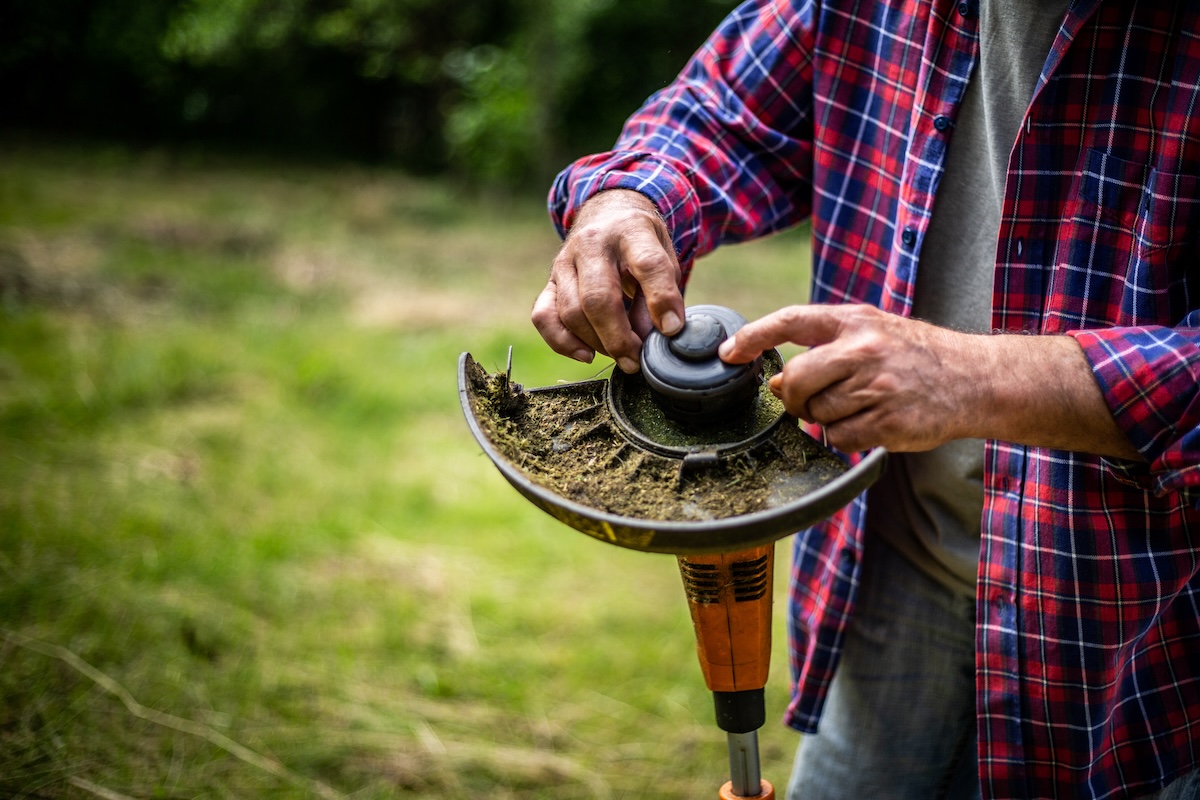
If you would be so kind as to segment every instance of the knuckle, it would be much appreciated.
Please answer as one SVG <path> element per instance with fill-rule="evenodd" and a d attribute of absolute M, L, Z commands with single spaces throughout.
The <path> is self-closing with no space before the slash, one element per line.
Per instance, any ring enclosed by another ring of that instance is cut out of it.
<path fill-rule="evenodd" d="M 577 238 L 575 230 L 571 230 L 564 238 L 560 244 L 551 262 L 553 268 L 565 262 L 569 263 L 573 261 L 575 252 L 577 249 Z"/>
<path fill-rule="evenodd" d="M 582 338 L 588 337 L 592 329 L 583 311 L 577 307 L 571 307 L 571 308 L 560 311 L 558 317 L 561 325 Z"/>
<path fill-rule="evenodd" d="M 855 321 L 862 322 L 873 320 L 881 313 L 879 309 L 874 306 L 866 304 L 852 304 L 845 307 L 845 314 L 847 318 Z"/>
<path fill-rule="evenodd" d="M 849 447 L 849 438 L 846 433 L 846 427 L 843 425 L 834 424 L 824 425 L 824 430 L 825 438 L 829 445 L 839 450 L 848 451 Z"/>
<path fill-rule="evenodd" d="M 574 293 L 566 293 L 560 292 L 557 297 L 555 305 L 552 311 L 548 310 L 547 314 L 553 314 L 565 321 L 574 320 L 582 315 L 581 304 L 581 297 Z"/>
<path fill-rule="evenodd" d="M 830 405 L 822 396 L 819 395 L 811 398 L 804 404 L 811 420 L 817 422 L 828 422 L 833 420 L 833 416 L 831 412 Z"/>
<path fill-rule="evenodd" d="M 889 371 L 876 374 L 864 389 L 864 393 L 870 398 L 897 398 L 903 393 L 904 387 L 900 376 Z"/>
<path fill-rule="evenodd" d="M 798 394 L 794 393 L 785 393 L 783 400 L 784 400 L 785 409 L 794 416 L 812 422 L 819 421 L 815 418 L 810 398 Z"/>
<path fill-rule="evenodd" d="M 655 277 L 675 275 L 679 272 L 679 268 L 659 243 L 655 241 L 641 244 L 630 251 L 630 268 L 637 276 L 651 276 Z"/>
<path fill-rule="evenodd" d="M 875 329 L 870 329 L 859 334 L 855 342 L 855 347 L 860 354 L 872 360 L 879 360 L 890 350 L 891 340 Z"/>
<path fill-rule="evenodd" d="M 530 317 L 533 324 L 540 332 L 550 328 L 559 321 L 559 313 L 554 292 L 548 288 L 539 295 L 531 308 Z"/>
<path fill-rule="evenodd" d="M 839 327 L 843 333 L 861 337 L 868 335 L 878 330 L 877 308 L 867 305 L 849 305 L 841 307 L 838 323 Z"/>
<path fill-rule="evenodd" d="M 592 317 L 610 311 L 614 306 L 611 293 L 604 288 L 595 287 L 581 290 L 579 296 L 579 306 L 585 316 Z"/>
<path fill-rule="evenodd" d="M 791 305 L 783 308 L 776 312 L 779 320 L 786 326 L 792 326 L 798 323 L 804 307 L 797 305 Z"/>
<path fill-rule="evenodd" d="M 585 223 L 572 229 L 568 235 L 566 245 L 585 252 L 594 251 L 603 247 L 607 237 L 606 229 L 602 226 L 594 223 Z"/>

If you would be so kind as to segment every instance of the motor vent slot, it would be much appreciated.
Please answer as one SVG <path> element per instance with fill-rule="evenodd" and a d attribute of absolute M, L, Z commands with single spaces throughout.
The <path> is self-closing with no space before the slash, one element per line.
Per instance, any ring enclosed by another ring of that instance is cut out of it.
<path fill-rule="evenodd" d="M 711 604 L 720 602 L 721 576 L 719 568 L 716 564 L 697 563 L 681 558 L 681 574 L 686 595 L 691 602 L 702 604 Z"/>
<path fill-rule="evenodd" d="M 769 559 L 766 555 L 750 561 L 734 562 L 731 566 L 732 579 L 735 601 L 740 602 L 745 602 L 757 600 L 763 597 L 769 588 Z"/>

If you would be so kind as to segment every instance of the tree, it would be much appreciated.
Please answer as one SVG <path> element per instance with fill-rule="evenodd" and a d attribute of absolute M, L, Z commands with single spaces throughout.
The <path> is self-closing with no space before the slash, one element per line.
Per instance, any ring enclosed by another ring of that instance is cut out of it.
<path fill-rule="evenodd" d="M 0 126 L 45 128 L 155 141 L 215 141 L 302 153 L 323 153 L 394 162 L 421 172 L 449 172 L 471 182 L 543 188 L 551 173 L 572 156 L 608 145 L 623 119 L 649 92 L 668 81 L 732 3 L 718 0 L 181 0 L 14 0 L 0 9 L 0 73 L 18 92 L 0 112 Z"/>

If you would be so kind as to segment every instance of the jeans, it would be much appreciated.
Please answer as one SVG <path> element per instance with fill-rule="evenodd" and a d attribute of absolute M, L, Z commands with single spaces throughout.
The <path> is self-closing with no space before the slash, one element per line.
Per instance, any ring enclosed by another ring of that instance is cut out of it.
<path fill-rule="evenodd" d="M 857 609 L 847 632 L 842 659 L 832 683 L 817 734 L 804 735 L 799 746 L 786 800 L 861 800 L 866 797 L 893 800 L 974 800 L 980 797 L 977 760 L 974 669 L 974 600 L 954 593 L 924 575 L 885 542 L 874 538 L 867 541 Z M 1199 771 L 1184 775 L 1157 792 L 1145 795 L 1145 800 L 1200 800 Z"/>
<path fill-rule="evenodd" d="M 1195 771 L 1177 779 L 1156 793 L 1145 796 L 1145 800 L 1200 800 L 1200 771 Z"/>
<path fill-rule="evenodd" d="M 866 797 L 894 800 L 970 799 L 979 797 L 976 743 L 974 627 L 975 599 L 952 592 L 920 572 L 885 542 L 874 537 L 867 541 L 856 613 L 848 628 L 842 657 L 828 694 L 818 733 L 802 737 L 787 794 L 788 800 L 861 800 Z"/>

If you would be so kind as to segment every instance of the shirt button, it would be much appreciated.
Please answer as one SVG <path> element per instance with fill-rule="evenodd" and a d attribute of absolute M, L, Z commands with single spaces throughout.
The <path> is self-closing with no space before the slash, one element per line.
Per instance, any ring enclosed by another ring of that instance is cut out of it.
<path fill-rule="evenodd" d="M 970 16 L 972 9 L 970 2 L 967 0 L 963 0 L 957 4 L 957 9 L 959 14 L 964 17 Z"/>
<path fill-rule="evenodd" d="M 949 129 L 952 124 L 950 118 L 944 115 L 938 115 L 933 120 L 933 124 L 936 130 L 943 132 Z"/>
<path fill-rule="evenodd" d="M 901 240 L 904 246 L 910 248 L 916 243 L 916 232 L 911 228 L 905 228 L 901 235 Z"/>

